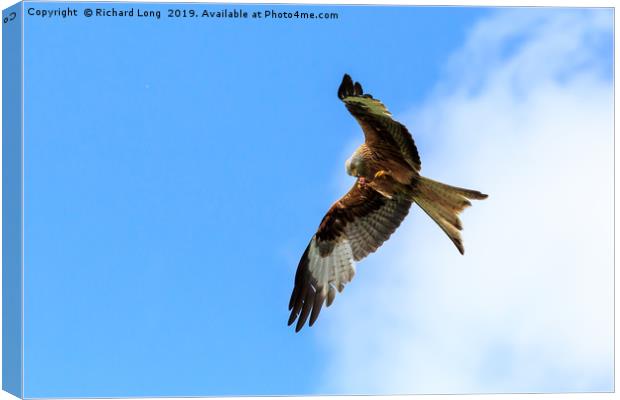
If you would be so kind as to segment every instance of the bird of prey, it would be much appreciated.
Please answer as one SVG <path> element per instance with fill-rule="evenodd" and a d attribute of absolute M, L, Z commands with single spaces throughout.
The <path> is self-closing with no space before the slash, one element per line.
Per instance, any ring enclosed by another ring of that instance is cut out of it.
<path fill-rule="evenodd" d="M 460 253 L 465 254 L 460 232 L 462 225 L 458 216 L 470 203 L 470 199 L 483 200 L 488 196 L 479 192 L 448 185 L 420 176 L 421 161 L 412 137 L 404 125 L 394 120 L 385 106 L 369 94 L 364 94 L 361 84 L 353 81 L 346 73 L 338 90 L 338 97 L 361 126 L 366 140 L 345 163 L 346 172 L 357 179 L 352 188 L 340 199 L 333 204 L 322 220 L 301 258 L 296 272 L 293 291 L 289 303 L 290 317 L 288 321 L 289 326 L 297 320 L 296 333 L 302 328 L 309 317 L 309 325 L 313 326 L 323 305 L 331 306 L 335 296 L 355 275 L 355 263 L 378 249 L 399 226 L 408 213 L 412 203 L 416 203 L 447 235 L 455 245 Z"/>

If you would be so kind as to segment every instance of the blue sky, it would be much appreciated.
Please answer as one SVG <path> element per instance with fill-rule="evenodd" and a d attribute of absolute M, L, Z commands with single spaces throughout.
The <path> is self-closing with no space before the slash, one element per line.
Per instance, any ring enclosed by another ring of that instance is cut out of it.
<path fill-rule="evenodd" d="M 474 8 L 268 6 L 280 10 L 338 11 L 340 18 L 334 21 L 178 20 L 165 18 L 167 6 L 140 5 L 163 12 L 161 21 L 114 18 L 25 19 L 25 291 L 25 396 L 113 396 L 362 393 L 391 393 L 391 387 L 369 386 L 344 365 L 334 376 L 349 384 L 338 385 L 326 377 L 337 365 L 332 358 L 355 333 L 338 325 L 336 309 L 352 311 L 348 318 L 365 318 L 366 310 L 356 300 L 364 287 L 364 278 L 357 278 L 311 328 L 296 335 L 286 326 L 287 304 L 298 259 L 326 210 L 350 182 L 343 173 L 347 149 L 362 139 L 355 122 L 335 96 L 343 72 L 349 73 L 411 126 L 425 165 L 433 166 L 446 139 L 423 130 L 417 137 L 414 115 L 428 127 L 443 114 L 419 113 L 451 89 L 450 82 L 471 77 L 469 61 L 479 55 L 480 68 L 491 75 L 511 59 L 511 49 L 540 34 L 558 10 L 532 10 L 535 22 L 519 25 L 529 36 L 510 36 L 498 45 L 498 53 L 473 52 L 459 62 L 459 56 L 476 37 L 481 22 L 497 17 L 497 10 Z M 584 27 L 598 47 L 576 70 L 599 68 L 598 81 L 610 88 L 611 54 L 610 32 Z M 435 177 L 489 191 L 455 164 L 456 173 Z M 591 14 L 563 10 L 578 21 L 589 19 Z M 508 356 L 517 351 L 511 341 L 499 345 Z M 414 384 L 393 386 L 411 393 L 422 389 Z M 572 375 L 556 371 L 558 387 Z M 494 358 L 489 362 L 505 366 L 510 357 Z M 600 387 L 609 388 L 609 376 L 603 376 Z M 603 20 L 612 18 L 609 10 L 600 10 Z M 78 12 L 94 4 L 74 4 Z M 486 387 L 501 391 L 503 381 Z M 379 373 L 373 380 L 390 382 Z M 438 234 L 434 237 L 443 244 L 450 243 Z M 524 10 L 515 21 L 529 18 Z M 218 10 L 221 6 L 194 6 Z M 264 7 L 244 6 L 248 11 Z"/>

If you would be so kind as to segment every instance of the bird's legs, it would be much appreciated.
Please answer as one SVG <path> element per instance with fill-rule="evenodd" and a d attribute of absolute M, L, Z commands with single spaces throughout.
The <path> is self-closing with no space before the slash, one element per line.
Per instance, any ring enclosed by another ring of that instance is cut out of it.
<path fill-rule="evenodd" d="M 386 197 L 391 199 L 396 195 L 404 194 L 408 191 L 405 185 L 403 185 L 394 178 L 389 171 L 381 170 L 377 172 L 372 180 L 368 182 L 369 186 Z"/>
<path fill-rule="evenodd" d="M 388 172 L 384 170 L 381 170 L 377 172 L 374 177 L 375 179 L 385 177 L 383 176 L 389 175 L 389 172 Z"/>

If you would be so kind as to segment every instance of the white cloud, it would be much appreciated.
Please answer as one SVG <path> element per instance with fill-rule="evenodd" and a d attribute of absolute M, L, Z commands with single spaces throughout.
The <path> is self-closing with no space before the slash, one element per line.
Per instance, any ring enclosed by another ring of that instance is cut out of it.
<path fill-rule="evenodd" d="M 359 264 L 357 277 L 322 317 L 322 343 L 329 354 L 322 393 L 417 393 L 607 391 L 613 389 L 613 190 L 613 94 L 611 80 L 603 73 L 609 62 L 600 60 L 600 39 L 611 35 L 612 17 L 609 11 L 527 9 L 503 11 L 478 23 L 467 37 L 463 48 L 451 58 L 441 84 L 424 106 L 401 118 L 415 135 L 434 148 L 421 148 L 424 175 L 452 184 L 480 190 L 491 195 L 486 201 L 477 202 L 463 214 L 466 255 L 461 257 L 446 236 L 424 213 L 415 207 L 399 230 L 378 252 Z"/>

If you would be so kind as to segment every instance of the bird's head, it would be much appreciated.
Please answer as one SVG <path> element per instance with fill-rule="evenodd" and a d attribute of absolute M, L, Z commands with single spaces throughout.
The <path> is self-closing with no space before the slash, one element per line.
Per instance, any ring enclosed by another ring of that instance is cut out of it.
<path fill-rule="evenodd" d="M 359 177 L 363 176 L 364 169 L 363 164 L 363 159 L 355 152 L 350 158 L 346 160 L 345 164 L 345 168 L 348 175 L 355 177 Z"/>

